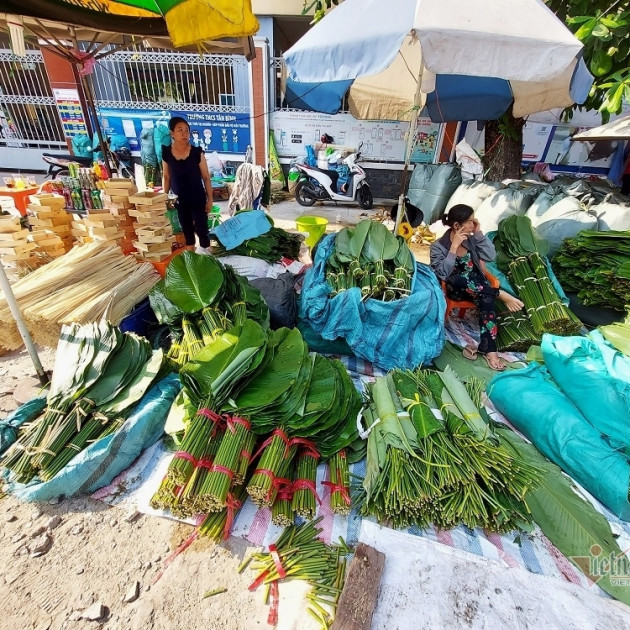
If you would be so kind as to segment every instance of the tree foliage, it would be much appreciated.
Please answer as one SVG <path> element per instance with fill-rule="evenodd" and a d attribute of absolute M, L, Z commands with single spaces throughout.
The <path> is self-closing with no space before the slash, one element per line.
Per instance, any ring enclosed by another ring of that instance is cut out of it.
<path fill-rule="evenodd" d="M 612 114 L 617 114 L 621 112 L 624 100 L 630 103 L 630 2 L 618 0 L 547 0 L 546 4 L 568 27 L 584 45 L 584 59 L 595 80 L 587 101 L 581 107 L 587 110 L 597 110 L 601 113 L 603 122 L 607 122 Z"/>

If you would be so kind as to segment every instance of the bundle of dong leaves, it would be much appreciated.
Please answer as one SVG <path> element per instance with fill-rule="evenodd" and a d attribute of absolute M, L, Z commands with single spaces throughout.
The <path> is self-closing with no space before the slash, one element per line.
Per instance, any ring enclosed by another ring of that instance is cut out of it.
<path fill-rule="evenodd" d="M 539 482 L 538 470 L 512 451 L 508 450 L 491 428 L 481 400 L 483 384 L 472 377 L 464 387 L 451 368 L 442 372 L 416 371 L 392 371 L 370 386 L 370 401 L 363 414 L 366 425 L 371 428 L 368 439 L 366 475 L 355 499 L 362 515 L 374 515 L 380 521 L 399 528 L 414 525 L 424 528 L 432 522 L 440 528 L 449 529 L 460 524 L 503 532 L 531 525 L 531 516 L 524 500 L 527 492 Z"/>
<path fill-rule="evenodd" d="M 359 288 L 364 299 L 370 298 L 389 301 L 408 296 L 411 291 L 412 282 L 415 272 L 415 260 L 404 239 L 396 236 L 381 223 L 367 219 L 362 221 L 354 227 L 345 228 L 336 234 L 334 249 L 326 264 L 326 278 L 333 291 L 331 297 L 345 290 Z"/>
<path fill-rule="evenodd" d="M 555 273 L 565 289 L 577 293 L 579 299 L 585 305 L 601 306 L 623 312 L 630 303 L 630 231 L 609 231 L 605 232 L 589 231 L 582 231 L 574 238 L 566 239 L 554 257 L 552 262 Z"/>
<path fill-rule="evenodd" d="M 13 473 L 13 479 L 20 483 L 28 483 L 36 477 L 43 481 L 48 481 L 89 444 L 117 430 L 122 424 L 135 404 L 158 376 L 163 357 L 161 350 L 153 352 L 148 340 L 130 333 L 124 333 L 107 322 L 96 324 L 72 324 L 63 326 L 56 354 L 52 378 L 44 412 L 21 431 L 19 439 L 6 453 L 0 464 Z"/>
<path fill-rule="evenodd" d="M 289 233 L 282 229 L 272 226 L 268 232 L 251 239 L 247 239 L 237 247 L 227 250 L 220 244 L 213 246 L 212 250 L 213 254 L 219 257 L 229 255 L 236 255 L 247 256 L 261 259 L 271 264 L 279 261 L 283 258 L 287 258 L 291 260 L 297 260 L 299 257 L 301 241 L 298 235 Z"/>
<path fill-rule="evenodd" d="M 243 325 L 247 318 L 256 321 L 267 327 L 269 323 L 269 310 L 259 291 L 243 277 L 235 273 L 231 267 L 223 265 L 213 257 L 186 251 L 172 260 L 168 265 L 164 279 L 155 285 L 149 296 L 151 305 L 159 322 L 169 325 L 174 341 L 167 355 L 173 369 L 177 370 L 204 347 L 234 325 Z"/>
<path fill-rule="evenodd" d="M 550 279 L 545 258 L 548 252 L 548 244 L 536 232 L 527 216 L 512 216 L 500 221 L 494 242 L 497 252 L 497 265 L 506 274 L 524 305 L 524 313 L 501 319 L 499 323 L 508 328 L 512 346 L 502 342 L 501 349 L 524 350 L 535 341 L 531 337 L 540 337 L 544 332 L 559 335 L 569 335 L 578 334 L 582 326 L 581 322 L 562 302 Z M 523 323 L 524 314 L 530 320 L 531 328 Z M 509 333 L 504 331 L 504 336 Z"/>
<path fill-rule="evenodd" d="M 341 362 L 309 352 L 298 330 L 281 329 L 267 332 L 257 323 L 247 320 L 243 326 L 233 327 L 203 349 L 180 370 L 189 424 L 160 489 L 153 498 L 153 505 L 183 515 L 210 513 L 227 509 L 230 495 L 236 496 L 240 484 L 246 483 L 248 495 L 260 506 L 272 507 L 282 487 L 287 483 L 300 482 L 298 488 L 304 491 L 292 495 L 291 511 L 310 517 L 316 509 L 315 480 L 316 463 L 351 445 L 357 438 L 356 419 L 362 401 Z M 292 522 L 293 517 L 284 510 L 285 517 Z M 253 455 L 254 442 L 260 442 Z"/>

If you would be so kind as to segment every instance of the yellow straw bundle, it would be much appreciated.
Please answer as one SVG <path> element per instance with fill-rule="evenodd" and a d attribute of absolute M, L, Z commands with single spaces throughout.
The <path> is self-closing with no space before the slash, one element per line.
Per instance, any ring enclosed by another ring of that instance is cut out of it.
<path fill-rule="evenodd" d="M 159 279 L 159 275 L 149 263 L 138 264 L 133 257 L 123 255 L 120 248 L 96 241 L 78 247 L 15 283 L 12 287 L 14 294 L 35 342 L 43 345 L 56 346 L 62 323 L 97 321 L 104 317 L 117 325 L 137 302 L 146 297 L 153 286 Z M 12 350 L 19 348 L 22 342 L 15 322 L 4 297 L 0 291 L 0 347 Z"/>

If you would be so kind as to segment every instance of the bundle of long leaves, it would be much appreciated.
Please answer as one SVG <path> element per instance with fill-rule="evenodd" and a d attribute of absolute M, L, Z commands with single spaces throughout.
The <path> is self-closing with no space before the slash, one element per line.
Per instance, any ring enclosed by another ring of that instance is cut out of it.
<path fill-rule="evenodd" d="M 530 320 L 534 333 L 539 336 L 546 332 L 561 335 L 577 334 L 583 325 L 572 311 L 563 304 L 550 278 L 545 258 L 549 250 L 547 242 L 542 239 L 531 225 L 531 220 L 525 216 L 512 216 L 500 221 L 494 242 L 497 252 L 497 266 L 508 275 L 512 285 L 517 291 L 520 298 L 524 303 L 527 316 Z"/>
<path fill-rule="evenodd" d="M 495 304 L 497 316 L 498 328 L 498 332 L 496 340 L 497 347 L 500 351 L 513 352 L 526 352 L 530 346 L 539 344 L 541 340 L 541 335 L 535 333 L 530 320 L 526 313 L 523 309 L 512 313 L 501 300 L 496 300 Z"/>
<path fill-rule="evenodd" d="M 389 301 L 408 296 L 411 291 L 412 280 L 415 272 L 415 260 L 405 240 L 389 231 L 382 223 L 365 219 L 355 226 L 345 228 L 336 234 L 334 250 L 326 262 L 326 278 L 332 289 L 331 297 L 345 290 L 359 288 L 364 299 L 370 298 Z"/>
<path fill-rule="evenodd" d="M 171 464 L 165 481 L 153 501 L 161 507 L 207 512 L 221 509 L 238 478 L 242 479 L 252 473 L 246 491 L 260 505 L 271 506 L 276 498 L 280 479 L 287 479 L 295 453 L 309 452 L 300 469 L 304 482 L 314 482 L 311 459 L 328 458 L 336 452 L 354 443 L 357 437 L 356 416 L 361 406 L 360 397 L 341 362 L 310 353 L 298 330 L 281 329 L 267 333 L 255 322 L 247 320 L 243 326 L 232 328 L 202 350 L 180 370 L 189 422 L 183 441 Z M 291 509 L 304 514 L 315 513 L 314 484 L 304 483 L 295 489 L 303 490 Z M 244 447 L 252 448 L 252 433 L 261 439 L 260 459 L 248 469 L 251 456 L 243 457 Z"/>
<path fill-rule="evenodd" d="M 148 341 L 131 333 L 123 333 L 116 327 L 104 321 L 98 324 L 73 324 L 63 326 L 56 353 L 55 362 L 46 408 L 43 413 L 23 430 L 18 440 L 5 454 L 1 464 L 13 473 L 15 480 L 21 483 L 27 483 L 37 476 L 44 481 L 50 480 L 80 452 L 88 445 L 119 428 L 133 406 L 144 394 L 159 373 L 163 357 L 161 351 L 153 352 Z"/>
<path fill-rule="evenodd" d="M 213 257 L 187 251 L 173 259 L 168 265 L 164 279 L 155 285 L 149 296 L 151 305 L 159 322 L 169 325 L 173 342 L 167 356 L 176 371 L 206 346 L 232 326 L 242 326 L 246 319 L 254 320 L 266 328 L 269 323 L 269 310 L 259 291 L 230 267 L 223 265 Z"/>
<path fill-rule="evenodd" d="M 538 481 L 538 471 L 506 448 L 491 429 L 481 403 L 481 386 L 472 378 L 465 387 L 448 367 L 444 372 L 396 371 L 378 379 L 370 388 L 369 404 L 363 411 L 364 418 L 372 428 L 368 438 L 368 450 L 366 475 L 358 492 L 357 502 L 363 515 L 373 515 L 380 521 L 399 527 L 414 525 L 425 527 L 431 522 L 441 528 L 451 528 L 459 524 L 502 532 L 531 525 L 531 517 L 524 502 L 525 493 Z"/>
<path fill-rule="evenodd" d="M 601 306 L 623 312 L 630 303 L 630 231 L 609 231 L 605 232 L 589 231 L 582 231 L 574 238 L 566 239 L 552 260 L 553 269 L 565 289 L 576 293 L 583 304 Z"/>
<path fill-rule="evenodd" d="M 264 260 L 269 263 L 276 263 L 284 257 L 296 261 L 299 257 L 301 241 L 298 235 L 290 233 L 280 228 L 275 227 L 271 227 L 268 232 L 254 238 L 245 240 L 243 243 L 236 247 L 228 250 L 220 243 L 212 247 L 212 253 L 219 257 L 229 255 L 235 255 L 248 256 Z"/>

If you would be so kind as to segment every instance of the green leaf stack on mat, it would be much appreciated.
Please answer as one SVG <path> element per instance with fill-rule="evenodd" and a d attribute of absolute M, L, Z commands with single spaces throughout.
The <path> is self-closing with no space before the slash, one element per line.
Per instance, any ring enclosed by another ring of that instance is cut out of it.
<path fill-rule="evenodd" d="M 432 522 L 439 527 L 448 529 L 462 523 L 471 528 L 482 527 L 501 532 L 529 526 L 532 519 L 523 500 L 526 492 L 538 482 L 538 471 L 505 448 L 499 437 L 492 432 L 481 403 L 481 385 L 471 378 L 465 388 L 453 371 L 447 368 L 444 372 L 410 371 L 395 371 L 377 380 L 370 388 L 370 404 L 364 409 L 363 416 L 371 430 L 368 439 L 366 475 L 358 492 L 357 502 L 363 515 L 373 515 L 380 521 L 396 527 L 406 527 L 413 524 L 423 528 Z"/>
<path fill-rule="evenodd" d="M 169 262 L 164 280 L 156 284 L 150 294 L 150 302 L 159 322 L 169 325 L 174 341 L 167 356 L 176 371 L 220 335 L 233 326 L 242 326 L 247 318 L 256 321 L 266 328 L 269 323 L 269 310 L 259 291 L 248 283 L 247 279 L 235 273 L 231 267 L 223 265 L 213 257 L 186 251 Z"/>
<path fill-rule="evenodd" d="M 548 245 L 535 231 L 529 218 L 525 216 L 511 216 L 501 221 L 494 242 L 497 252 L 497 264 L 502 271 L 506 272 L 512 285 L 525 305 L 524 309 L 530 320 L 535 335 L 540 336 L 545 332 L 562 335 L 578 334 L 582 327 L 581 322 L 562 302 L 550 279 L 544 259 L 548 251 Z"/>
<path fill-rule="evenodd" d="M 11 471 L 18 483 L 28 483 L 37 476 L 44 481 L 50 480 L 89 444 L 117 430 L 125 420 L 131 408 L 144 394 L 159 374 L 162 363 L 162 351 L 153 352 L 148 341 L 131 333 L 125 333 L 103 320 L 100 324 L 78 324 L 64 325 L 57 350 L 51 384 L 45 411 L 23 431 L 18 441 L 6 452 L 1 464 Z"/>
<path fill-rule="evenodd" d="M 630 231 L 609 231 L 605 232 L 589 231 L 582 231 L 574 238 L 566 239 L 552 261 L 554 270 L 559 280 L 567 290 L 577 293 L 579 299 L 584 305 L 602 306 L 623 312 L 630 303 Z"/>
<path fill-rule="evenodd" d="M 278 262 L 283 258 L 287 258 L 296 261 L 299 257 L 301 242 L 299 236 L 290 233 L 280 228 L 273 227 L 266 233 L 254 238 L 246 240 L 240 245 L 227 251 L 220 243 L 212 247 L 212 252 L 214 256 L 238 255 L 251 257 L 261 259 L 271 264 Z"/>
<path fill-rule="evenodd" d="M 356 287 L 360 288 L 364 299 L 370 298 L 389 301 L 408 296 L 411 291 L 411 284 L 415 271 L 415 260 L 404 239 L 393 235 L 382 223 L 365 219 L 355 226 L 342 229 L 336 236 L 334 249 L 326 264 L 326 277 L 333 290 L 333 295 L 345 290 Z"/>

